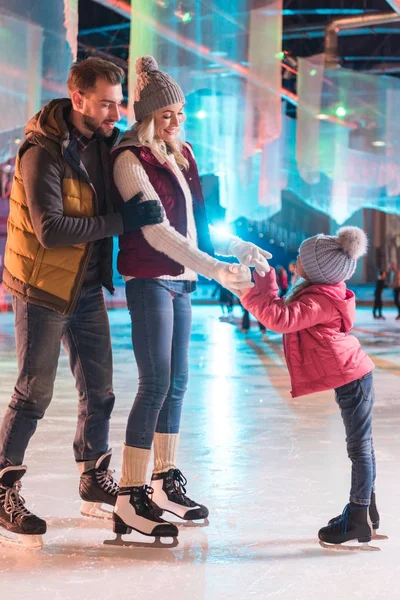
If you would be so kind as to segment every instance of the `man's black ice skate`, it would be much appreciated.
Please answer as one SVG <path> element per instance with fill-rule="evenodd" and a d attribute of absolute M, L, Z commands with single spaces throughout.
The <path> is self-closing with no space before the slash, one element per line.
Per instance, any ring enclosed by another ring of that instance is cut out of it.
<path fill-rule="evenodd" d="M 104 544 L 138 546 L 147 546 L 151 545 L 138 542 L 124 541 L 121 536 L 125 534 L 129 534 L 134 530 L 143 535 L 156 538 L 152 545 L 159 547 L 175 547 L 178 543 L 177 538 L 179 533 L 176 526 L 162 519 L 155 510 L 152 500 L 153 489 L 146 485 L 140 486 L 121 488 L 120 489 L 113 515 L 113 530 L 117 535 L 116 540 L 106 540 Z M 165 538 L 172 538 L 172 543 L 167 544 L 160 541 Z"/>
<path fill-rule="evenodd" d="M 204 520 L 203 525 L 208 525 L 208 519 L 209 511 L 205 506 L 197 503 L 186 496 L 186 488 L 187 480 L 183 475 L 179 469 L 173 468 L 166 472 L 152 474 L 152 486 L 154 490 L 153 501 L 158 508 L 191 523 L 194 521 Z"/>
<path fill-rule="evenodd" d="M 25 500 L 19 493 L 21 486 L 20 480 L 25 473 L 27 468 L 21 465 L 7 467 L 0 471 L 0 526 L 8 532 L 12 534 L 16 534 L 18 538 L 0 535 L 0 544 L 11 545 L 19 545 L 28 549 L 40 549 L 43 545 L 42 536 L 46 531 L 46 522 L 29 511 L 25 506 Z"/>
<path fill-rule="evenodd" d="M 111 450 L 97 460 L 95 467 L 82 474 L 80 480 L 79 492 L 83 502 L 81 506 L 81 515 L 90 517 L 112 519 L 112 512 L 102 508 L 102 504 L 115 506 L 119 489 L 118 484 L 113 477 L 113 473 L 109 468 L 112 452 Z"/>
<path fill-rule="evenodd" d="M 329 547 L 341 545 L 348 542 L 357 540 L 363 546 L 341 546 L 342 548 L 351 549 L 356 549 L 379 550 L 379 548 L 372 547 L 368 545 L 372 537 L 372 531 L 368 522 L 368 507 L 359 506 L 349 503 L 345 508 L 342 515 L 325 527 L 319 530 L 318 536 L 320 540 L 320 544 L 324 547 Z"/>

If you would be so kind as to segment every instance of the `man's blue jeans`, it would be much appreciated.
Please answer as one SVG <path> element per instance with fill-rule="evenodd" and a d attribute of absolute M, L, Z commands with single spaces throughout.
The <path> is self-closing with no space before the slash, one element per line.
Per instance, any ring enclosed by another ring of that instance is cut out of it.
<path fill-rule="evenodd" d="M 155 432 L 171 434 L 179 433 L 183 399 L 187 387 L 188 375 L 188 351 L 191 327 L 191 307 L 190 292 L 194 289 L 195 283 L 187 281 L 174 281 L 151 279 L 132 279 L 126 283 L 126 295 L 132 323 L 132 342 L 139 373 L 139 388 L 128 421 L 126 435 L 126 445 L 147 449 L 151 448 Z"/>
<path fill-rule="evenodd" d="M 64 316 L 54 311 L 14 298 L 15 330 L 17 356 L 19 373 L 13 396 L 4 416 L 0 430 L 0 467 L 22 464 L 28 444 L 37 427 L 37 421 L 43 417 L 52 397 L 60 351 L 61 341 L 67 351 L 78 394 L 78 417 L 77 428 L 73 447 L 76 461 L 91 461 L 98 458 L 108 450 L 109 422 L 115 399 L 112 386 L 112 352 L 108 317 L 101 287 L 83 288 L 75 312 L 70 316 Z"/>
<path fill-rule="evenodd" d="M 374 489 L 376 474 L 375 456 L 372 435 L 372 414 L 375 397 L 374 393 L 372 372 L 359 379 L 335 389 L 336 401 L 340 408 L 346 432 L 346 439 L 348 456 L 352 462 L 350 501 L 357 504 L 370 505 L 371 494 Z"/>

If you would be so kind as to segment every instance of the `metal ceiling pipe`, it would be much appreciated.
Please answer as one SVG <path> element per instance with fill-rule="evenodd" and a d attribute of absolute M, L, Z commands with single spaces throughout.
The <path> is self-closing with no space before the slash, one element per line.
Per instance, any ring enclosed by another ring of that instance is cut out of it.
<path fill-rule="evenodd" d="M 325 26 L 321 25 L 307 26 L 302 25 L 298 26 L 285 28 L 283 35 L 283 40 L 302 39 L 316 39 L 325 37 Z M 389 22 L 389 25 L 373 26 L 367 26 L 361 29 L 351 28 L 341 31 L 341 36 L 362 36 L 378 34 L 383 35 L 396 34 L 400 33 L 400 27 L 391 27 Z"/>
<path fill-rule="evenodd" d="M 375 25 L 379 25 L 396 22 L 400 21 L 400 15 L 396 12 L 392 12 L 388 13 L 382 13 L 379 15 L 364 15 L 334 20 L 325 28 L 325 64 L 326 68 L 339 68 L 338 41 L 339 34 L 343 31 L 356 28 L 371 27 Z"/>
<path fill-rule="evenodd" d="M 399 73 L 400 71 L 400 63 L 390 64 L 385 63 L 387 64 L 382 64 L 381 66 L 363 70 L 362 73 L 367 74 L 382 74 Z"/>

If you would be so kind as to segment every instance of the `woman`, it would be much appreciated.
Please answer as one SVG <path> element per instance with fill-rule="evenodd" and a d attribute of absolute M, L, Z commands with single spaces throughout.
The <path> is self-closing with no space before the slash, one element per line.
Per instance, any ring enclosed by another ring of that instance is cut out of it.
<path fill-rule="evenodd" d="M 130 533 L 131 528 L 152 536 L 177 536 L 179 530 L 175 526 L 162 520 L 159 516 L 164 510 L 186 520 L 204 519 L 209 515 L 206 507 L 191 500 L 186 494 L 186 479 L 176 465 L 182 404 L 188 378 L 188 350 L 191 322 L 190 292 L 195 289 L 198 272 L 235 291 L 248 287 L 251 273 L 247 267 L 222 263 L 214 258 L 196 163 L 190 146 L 180 141 L 178 136 L 183 117 L 184 94 L 176 82 L 168 75 L 160 71 L 153 57 L 143 57 L 136 62 L 137 78 L 134 108 L 137 122 L 131 131 L 127 132 L 113 155 L 114 180 L 122 201 L 127 201 L 141 192 L 143 201 L 159 199 L 165 209 L 166 219 L 160 226 L 143 228 L 138 235 L 121 235 L 118 270 L 125 277 L 127 302 L 132 321 L 132 341 L 139 372 L 139 389 L 128 420 L 125 444 L 123 450 L 122 479 L 113 518 L 115 533 Z M 264 257 L 269 254 L 237 238 L 231 238 L 227 254 L 232 250 L 241 261 L 254 266 L 262 273 L 269 269 Z M 146 485 L 148 464 L 154 440 L 154 465 L 151 488 Z"/>

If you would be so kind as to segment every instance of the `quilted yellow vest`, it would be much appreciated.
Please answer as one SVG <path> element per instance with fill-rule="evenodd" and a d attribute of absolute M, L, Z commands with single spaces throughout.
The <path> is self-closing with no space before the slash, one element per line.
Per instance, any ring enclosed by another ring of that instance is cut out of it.
<path fill-rule="evenodd" d="M 17 155 L 15 172 L 10 199 L 10 210 L 7 229 L 7 239 L 4 262 L 3 284 L 10 293 L 23 299 L 58 311 L 63 314 L 70 314 L 73 310 L 80 292 L 90 254 L 92 244 L 84 243 L 66 247 L 46 248 L 41 245 L 33 230 L 20 169 L 21 157 L 26 148 L 31 144 L 39 145 L 49 151 L 62 164 L 63 170 L 62 190 L 64 215 L 74 217 L 92 217 L 94 212 L 93 188 L 86 182 L 77 168 L 70 165 L 65 157 L 69 141 L 69 132 L 63 115 L 70 105 L 69 100 L 54 100 L 47 105 L 29 123 L 26 130 L 27 138 Z"/>

